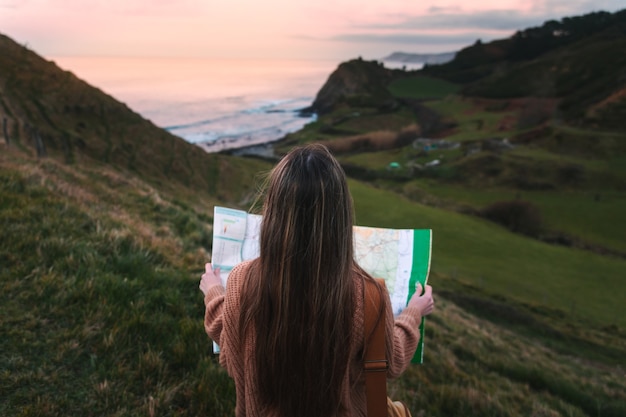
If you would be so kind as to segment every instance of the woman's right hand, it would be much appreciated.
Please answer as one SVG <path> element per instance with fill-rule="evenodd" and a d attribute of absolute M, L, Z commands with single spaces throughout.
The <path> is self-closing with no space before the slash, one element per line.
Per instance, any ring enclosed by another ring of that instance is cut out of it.
<path fill-rule="evenodd" d="M 421 312 L 421 316 L 425 316 L 431 313 L 434 309 L 434 300 L 432 294 L 432 288 L 430 285 L 426 285 L 424 293 L 422 295 L 422 285 L 418 283 L 414 294 L 411 298 L 408 304 L 409 307 L 415 307 Z"/>
<path fill-rule="evenodd" d="M 213 269 L 211 263 L 205 263 L 205 273 L 201 276 L 201 280 L 199 286 L 200 289 L 205 296 L 210 288 L 217 285 L 223 285 L 220 276 L 220 267 Z"/>

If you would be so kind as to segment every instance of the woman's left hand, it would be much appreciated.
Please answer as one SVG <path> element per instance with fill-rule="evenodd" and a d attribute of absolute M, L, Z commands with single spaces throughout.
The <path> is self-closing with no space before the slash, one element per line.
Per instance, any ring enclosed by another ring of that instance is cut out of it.
<path fill-rule="evenodd" d="M 205 273 L 201 276 L 201 280 L 199 286 L 200 289 L 205 296 L 210 288 L 216 285 L 223 285 L 220 276 L 220 267 L 213 269 L 210 263 L 205 263 Z"/>

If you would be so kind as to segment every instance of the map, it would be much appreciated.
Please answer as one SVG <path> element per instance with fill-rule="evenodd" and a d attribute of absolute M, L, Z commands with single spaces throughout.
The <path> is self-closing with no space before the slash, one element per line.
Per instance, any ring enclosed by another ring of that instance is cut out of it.
<path fill-rule="evenodd" d="M 362 268 L 375 278 L 383 278 L 390 295 L 394 315 L 399 314 L 406 306 L 414 292 L 417 282 L 426 285 L 430 269 L 432 241 L 432 231 L 428 229 L 394 229 L 358 226 L 354 226 L 355 259 Z M 222 281 L 225 287 L 229 272 L 239 263 L 259 256 L 259 239 L 262 217 L 239 210 L 216 206 L 214 210 L 212 265 L 220 268 Z M 423 360 L 424 319 L 422 319 L 420 343 L 413 361 L 420 364 Z"/>
<path fill-rule="evenodd" d="M 372 276 L 384 278 L 388 290 L 391 297 L 394 314 L 399 314 L 406 304 L 408 295 L 412 262 L 412 230 L 397 230 L 354 226 L 355 257 L 360 266 Z"/>

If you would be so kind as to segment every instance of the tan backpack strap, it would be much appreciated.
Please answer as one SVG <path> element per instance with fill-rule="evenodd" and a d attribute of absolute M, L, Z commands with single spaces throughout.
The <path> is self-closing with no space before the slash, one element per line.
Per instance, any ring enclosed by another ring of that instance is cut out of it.
<path fill-rule="evenodd" d="M 385 319 L 382 307 L 381 293 L 373 282 L 365 279 L 365 295 L 364 299 L 365 319 L 365 351 L 364 364 L 367 406 L 367 417 L 387 417 L 387 388 L 386 383 L 388 364 L 386 359 L 385 344 Z M 377 280 L 380 284 L 384 286 L 384 280 Z"/>

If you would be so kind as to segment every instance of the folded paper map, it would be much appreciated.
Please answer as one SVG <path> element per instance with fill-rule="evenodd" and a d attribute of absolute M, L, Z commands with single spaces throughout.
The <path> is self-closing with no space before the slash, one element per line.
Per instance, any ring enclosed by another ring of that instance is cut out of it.
<path fill-rule="evenodd" d="M 355 258 L 359 265 L 373 277 L 384 279 L 390 295 L 394 315 L 399 314 L 406 306 L 413 293 L 418 282 L 424 286 L 427 282 L 431 263 L 432 231 L 428 229 L 394 229 L 354 226 Z M 220 268 L 222 281 L 225 286 L 230 271 L 240 262 L 259 257 L 259 236 L 262 217 L 244 211 L 216 206 L 214 210 L 212 265 Z M 423 358 L 424 328 L 424 317 L 420 327 L 421 337 L 413 362 L 422 364 Z"/>

